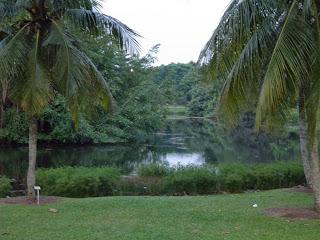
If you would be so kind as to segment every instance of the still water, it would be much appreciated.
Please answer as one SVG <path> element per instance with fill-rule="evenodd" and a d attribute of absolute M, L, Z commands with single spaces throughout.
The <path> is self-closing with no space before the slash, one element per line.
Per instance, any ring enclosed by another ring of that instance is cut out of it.
<path fill-rule="evenodd" d="M 271 144 L 265 143 L 259 138 L 250 139 L 250 136 L 233 136 L 232 141 L 229 135 L 217 129 L 212 121 L 200 119 L 181 119 L 179 120 L 169 120 L 164 128 L 158 133 L 152 134 L 147 144 L 132 144 L 113 146 L 98 146 L 64 147 L 40 148 L 38 152 L 38 167 L 43 168 L 67 166 L 79 166 L 92 167 L 111 166 L 120 168 L 124 174 L 129 174 L 134 173 L 138 166 L 142 164 L 157 163 L 166 164 L 171 166 L 178 165 L 202 165 L 208 163 L 232 163 L 236 162 L 244 163 L 271 162 L 275 160 L 287 160 L 299 157 L 297 144 L 293 143 L 291 147 L 277 147 L 277 144 Z M 6 175 L 12 178 L 23 180 L 27 167 L 28 149 L 25 147 L 17 148 L 0 148 L 0 175 Z"/>

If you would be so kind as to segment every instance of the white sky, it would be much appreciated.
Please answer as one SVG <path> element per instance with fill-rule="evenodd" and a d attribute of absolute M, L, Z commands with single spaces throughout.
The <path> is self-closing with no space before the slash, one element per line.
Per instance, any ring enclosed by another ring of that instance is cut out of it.
<path fill-rule="evenodd" d="M 144 54 L 153 46 L 160 43 L 161 45 L 158 55 L 158 64 L 168 64 L 172 62 L 176 62 L 186 63 L 197 60 L 201 50 L 217 26 L 221 17 L 230 1 L 231 0 L 105 0 L 104 12 L 120 20 L 138 32 L 144 38 L 139 41 L 141 43 L 143 50 L 142 54 Z"/>

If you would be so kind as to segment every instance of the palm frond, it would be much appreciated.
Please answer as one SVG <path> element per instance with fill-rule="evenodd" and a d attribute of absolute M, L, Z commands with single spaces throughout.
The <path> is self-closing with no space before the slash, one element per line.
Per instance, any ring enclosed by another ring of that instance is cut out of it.
<path fill-rule="evenodd" d="M 63 26 L 55 21 L 50 35 L 46 41 L 45 41 L 43 46 L 47 48 L 55 46 L 56 52 L 54 64 L 52 67 L 52 77 L 54 80 L 54 85 L 60 93 L 64 93 L 67 99 L 71 99 L 70 102 L 74 110 L 79 109 L 75 106 L 82 106 L 89 105 L 91 109 L 95 105 L 99 103 L 108 110 L 111 110 L 113 100 L 111 93 L 105 80 L 94 64 L 89 58 L 89 57 L 76 47 L 72 36 L 68 35 L 63 31 Z"/>
<path fill-rule="evenodd" d="M 68 98 L 70 101 L 70 108 L 74 116 L 74 120 L 77 124 L 79 113 L 90 113 L 95 112 L 97 106 L 101 106 L 109 112 L 112 112 L 113 102 L 114 104 L 113 98 L 106 81 L 94 64 L 87 55 L 75 47 L 69 48 L 70 54 L 71 69 L 68 82 L 70 91 Z"/>
<path fill-rule="evenodd" d="M 81 28 L 87 30 L 91 33 L 96 33 L 113 36 L 118 42 L 120 47 L 126 50 L 130 53 L 134 54 L 139 53 L 140 49 L 140 45 L 136 39 L 138 37 L 140 37 L 140 35 L 123 23 L 116 19 L 112 17 L 99 12 L 83 9 L 69 9 L 65 15 L 65 19 L 67 19 L 69 23 L 78 28 Z"/>
<path fill-rule="evenodd" d="M 241 108 L 245 108 L 248 104 L 252 104 L 253 99 L 257 98 L 258 93 L 257 89 L 259 89 L 262 69 L 266 63 L 265 59 L 269 58 L 270 53 L 269 49 L 273 47 L 274 38 L 276 37 L 276 32 L 275 23 L 278 21 L 271 22 L 267 21 L 257 29 L 252 35 L 250 39 L 244 47 L 239 55 L 236 55 L 236 60 L 231 68 L 228 72 L 224 82 L 219 107 L 219 111 L 223 113 L 223 114 L 230 124 L 237 120 L 241 112 Z"/>
<path fill-rule="evenodd" d="M 257 115 L 256 119 L 258 128 L 261 123 L 266 113 L 274 112 L 290 95 L 297 95 L 305 80 L 308 80 L 308 76 L 310 72 L 310 66 L 312 65 L 314 57 L 313 53 L 314 45 L 314 39 L 310 25 L 305 22 L 304 18 L 300 16 L 297 6 L 298 5 L 297 1 L 293 1 L 287 15 L 272 53 L 264 78 L 257 109 Z"/>
<path fill-rule="evenodd" d="M 54 94 L 58 92 L 68 99 L 76 120 L 80 110 L 91 109 L 98 103 L 110 111 L 113 101 L 111 93 L 105 80 L 94 64 L 82 50 L 80 45 L 80 41 L 74 37 L 73 33 L 89 33 L 90 37 L 99 37 L 110 36 L 111 41 L 116 41 L 120 47 L 133 54 L 139 53 L 140 45 L 136 39 L 140 36 L 125 24 L 110 16 L 103 14 L 100 10 L 102 1 L 95 0 L 0 0 L 0 21 L 6 18 L 0 32 L 0 73 L 1 77 L 12 80 L 10 92 L 12 99 L 30 115 L 34 116 L 40 113 Z"/>
<path fill-rule="evenodd" d="M 248 0 L 238 1 L 234 0 L 230 4 L 227 10 L 222 18 L 218 27 L 202 51 L 199 58 L 198 63 L 210 79 L 223 79 L 224 83 L 219 106 L 219 110 L 231 124 L 236 120 L 240 111 L 246 104 L 254 99 L 253 92 L 257 93 L 262 70 L 266 63 L 265 59 L 269 57 L 270 53 L 269 49 L 273 47 L 274 40 L 278 26 L 282 22 L 281 11 L 277 11 L 281 6 L 277 5 L 276 1 L 270 1 L 267 5 L 265 1 L 257 0 Z"/>
<path fill-rule="evenodd" d="M 0 45 L 0 75 L 5 78 L 10 78 L 14 77 L 16 78 L 20 78 L 24 76 L 25 68 L 27 61 L 26 57 L 30 49 L 30 45 L 28 44 L 27 37 L 28 30 L 27 29 L 28 25 L 23 26 L 16 34 L 12 34 L 8 35 L 3 39 L 1 40 Z"/>
<path fill-rule="evenodd" d="M 102 6 L 102 0 L 47 0 L 47 3 L 52 12 L 56 12 L 59 11 L 63 12 L 67 9 L 80 9 L 93 10 L 97 10 L 101 8 Z"/>
<path fill-rule="evenodd" d="M 222 17 L 218 26 L 209 40 L 201 52 L 198 62 L 201 65 L 207 65 L 214 61 L 219 62 L 226 50 L 236 46 L 236 47 L 244 43 L 246 39 L 250 36 L 255 27 L 264 20 L 267 16 L 271 16 L 275 17 L 276 1 L 269 1 L 267 2 L 259 0 L 233 0 Z"/>
<path fill-rule="evenodd" d="M 69 89 L 70 79 L 72 75 L 71 72 L 72 69 L 71 66 L 72 65 L 70 53 L 70 47 L 74 44 L 72 43 L 73 39 L 70 36 L 66 35 L 64 31 L 63 23 L 60 23 L 53 20 L 52 28 L 49 35 L 45 41 L 43 42 L 42 47 L 47 48 L 51 47 L 54 51 L 56 56 L 52 63 L 53 64 L 52 69 L 52 75 L 55 80 L 56 87 L 58 88 L 57 90 L 67 97 L 70 95 Z"/>
<path fill-rule="evenodd" d="M 20 78 L 16 80 L 12 90 L 15 96 L 13 96 L 22 108 L 28 115 L 33 116 L 39 115 L 45 106 L 49 103 L 50 99 L 50 82 L 48 77 L 47 72 L 41 60 L 40 32 L 38 31 L 34 38 L 34 43 L 27 57 L 27 69 L 28 69 L 25 73 L 25 79 Z M 24 91 L 19 91 L 24 88 Z"/>

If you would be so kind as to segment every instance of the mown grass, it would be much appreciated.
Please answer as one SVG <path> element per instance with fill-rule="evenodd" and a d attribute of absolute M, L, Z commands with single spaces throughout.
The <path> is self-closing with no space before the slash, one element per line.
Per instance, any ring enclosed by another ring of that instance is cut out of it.
<path fill-rule="evenodd" d="M 104 240 L 149 239 L 188 240 L 225 239 L 244 240 L 257 239 L 262 240 L 266 239 L 315 240 L 319 239 L 320 233 L 320 220 L 297 220 L 275 219 L 263 215 L 263 209 L 273 207 L 312 207 L 312 196 L 304 193 L 291 193 L 280 190 L 243 194 L 190 197 L 118 197 L 75 199 L 66 199 L 62 202 L 51 205 L 39 206 L 0 205 L 0 240 L 51 240 L 55 239 L 72 240 Z M 47 211 L 51 207 L 59 209 L 59 213 L 51 213 Z M 253 203 L 258 203 L 258 208 L 251 207 Z"/>

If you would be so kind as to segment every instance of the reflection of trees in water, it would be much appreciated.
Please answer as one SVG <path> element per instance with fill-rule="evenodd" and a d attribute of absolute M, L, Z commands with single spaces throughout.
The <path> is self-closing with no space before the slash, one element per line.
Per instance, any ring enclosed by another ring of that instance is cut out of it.
<path fill-rule="evenodd" d="M 185 136 L 185 147 L 187 148 L 186 152 L 197 152 L 201 153 L 207 163 L 226 162 L 243 162 L 247 163 L 262 162 L 268 162 L 276 160 L 286 160 L 295 159 L 299 156 L 298 139 L 290 138 L 283 138 L 271 136 L 263 133 L 256 133 L 253 128 L 254 119 L 249 116 L 243 120 L 239 126 L 230 133 L 226 133 L 213 122 L 209 120 L 198 119 L 176 120 L 169 121 L 165 130 L 168 133 L 179 133 Z"/>
<path fill-rule="evenodd" d="M 46 149 L 40 149 L 38 153 L 38 163 L 37 167 L 42 168 L 70 166 L 98 167 L 107 166 L 120 168 L 124 174 L 130 173 L 136 168 L 139 163 L 148 158 L 148 151 L 147 147 L 141 146 L 133 147 L 121 146 L 109 147 L 111 146 L 104 147 L 100 146 L 98 147 L 69 147 Z M 21 148 L 17 148 L 13 149 L 0 149 L 0 175 L 5 175 L 23 181 L 28 164 L 27 163 L 28 155 L 27 149 Z"/>
<path fill-rule="evenodd" d="M 193 153 L 194 152 L 201 153 L 203 157 L 207 163 L 216 163 L 227 156 L 230 150 L 229 148 L 230 144 L 226 140 L 222 133 L 217 129 L 212 121 L 200 119 L 184 119 L 182 120 L 173 120 L 169 121 L 168 126 L 166 130 L 172 133 L 180 133 L 184 135 L 185 141 L 185 152 Z"/>
<path fill-rule="evenodd" d="M 0 175 L 4 175 L 14 179 L 24 179 L 25 172 L 28 166 L 28 150 L 25 148 L 14 148 L 16 149 L 7 148 L 1 149 L 0 147 Z"/>
<path fill-rule="evenodd" d="M 135 144 L 119 146 L 60 147 L 55 147 L 44 149 L 40 149 L 38 153 L 38 167 L 46 168 L 50 167 L 73 166 L 98 167 L 105 166 L 111 166 L 120 168 L 124 174 L 132 173 L 140 164 L 152 163 L 156 163 L 164 160 L 166 155 L 171 153 L 180 154 L 196 153 L 201 154 L 206 163 L 229 162 L 242 162 L 246 163 L 262 161 L 266 162 L 275 159 L 284 160 L 299 156 L 298 149 L 298 141 L 294 138 L 283 139 L 277 138 L 271 140 L 263 136 L 257 137 L 246 127 L 236 129 L 230 137 L 215 125 L 212 121 L 199 119 L 189 119 L 185 120 L 168 120 L 168 123 L 161 133 L 154 135 L 146 145 L 135 145 Z M 27 168 L 28 153 L 26 148 L 7 148 L 5 149 L 0 149 L 0 175 L 6 175 L 18 179 L 23 179 Z"/>
<path fill-rule="evenodd" d="M 137 162 L 141 161 L 146 158 L 148 152 L 146 148 L 142 146 L 105 146 L 107 147 L 100 146 L 95 147 L 85 147 L 63 148 L 54 149 L 50 151 L 40 151 L 39 156 L 39 167 L 47 167 L 54 166 L 52 167 L 71 166 L 98 167 L 106 166 L 117 167 L 122 169 L 123 173 L 127 173 L 132 171 L 135 167 Z"/>

